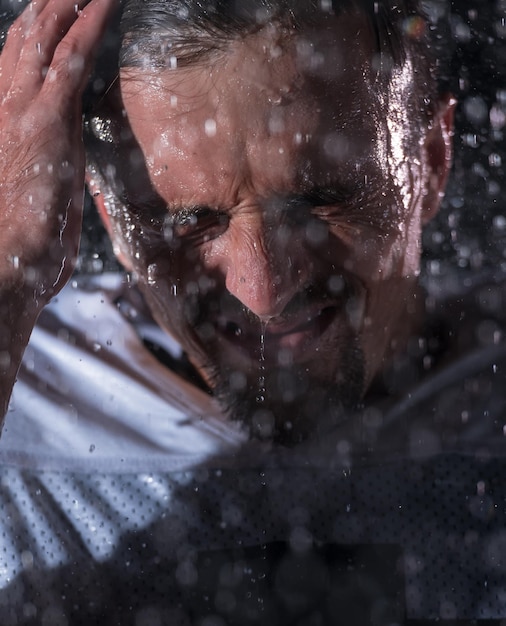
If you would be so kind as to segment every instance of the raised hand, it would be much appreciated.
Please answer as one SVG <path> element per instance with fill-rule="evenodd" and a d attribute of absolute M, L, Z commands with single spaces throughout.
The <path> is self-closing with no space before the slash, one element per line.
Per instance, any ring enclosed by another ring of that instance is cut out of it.
<path fill-rule="evenodd" d="M 38 314 L 43 306 L 64 284 L 71 274 L 77 256 L 84 192 L 84 154 L 81 123 L 81 98 L 109 15 L 114 8 L 115 0 L 33 0 L 10 28 L 4 48 L 0 56 L 0 411 L 6 404 L 22 354 Z"/>
<path fill-rule="evenodd" d="M 61 287 L 73 268 L 78 246 L 84 183 L 84 151 L 81 136 L 81 98 L 112 2 L 108 0 L 94 0 L 77 4 L 70 0 L 34 0 L 10 29 L 0 62 L 0 282 L 13 281 L 17 284 L 28 284 L 35 294 L 45 301 Z"/>

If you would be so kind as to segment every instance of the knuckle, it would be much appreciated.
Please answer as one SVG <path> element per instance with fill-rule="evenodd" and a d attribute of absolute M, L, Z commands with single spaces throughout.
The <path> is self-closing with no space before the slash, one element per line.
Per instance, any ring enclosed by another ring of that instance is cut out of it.
<path fill-rule="evenodd" d="M 69 34 L 60 41 L 55 51 L 54 56 L 55 60 L 64 59 L 68 59 L 78 54 L 79 52 L 79 43 L 77 39 Z"/>
<path fill-rule="evenodd" d="M 68 79 L 74 79 L 81 76 L 86 67 L 86 59 L 80 50 L 77 42 L 71 38 L 66 38 L 60 42 L 54 54 L 48 74 L 48 79 L 51 83 L 55 81 L 59 84 L 61 80 Z"/>

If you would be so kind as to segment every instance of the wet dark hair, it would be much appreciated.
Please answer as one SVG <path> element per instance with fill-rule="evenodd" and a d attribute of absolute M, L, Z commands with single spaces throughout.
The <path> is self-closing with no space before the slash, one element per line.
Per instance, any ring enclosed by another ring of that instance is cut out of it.
<path fill-rule="evenodd" d="M 253 33 L 271 21 L 283 22 L 295 29 L 301 26 L 313 23 L 320 17 L 330 13 L 336 14 L 352 9 L 357 9 L 368 15 L 376 36 L 376 50 L 390 53 L 395 62 L 402 63 L 407 45 L 403 33 L 406 28 L 406 19 L 421 15 L 414 0 L 400 2 L 361 0 L 211 0 L 207 2 L 199 0 L 126 0 L 121 27 L 123 42 L 119 63 L 124 67 L 143 65 L 148 57 L 154 66 L 166 66 L 168 56 L 176 53 L 179 65 L 194 62 L 222 49 L 234 38 Z"/>

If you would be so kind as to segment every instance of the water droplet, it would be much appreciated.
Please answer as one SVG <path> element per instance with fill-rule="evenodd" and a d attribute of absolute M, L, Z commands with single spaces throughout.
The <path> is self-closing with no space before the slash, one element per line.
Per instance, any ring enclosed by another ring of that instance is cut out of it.
<path fill-rule="evenodd" d="M 265 386 L 265 334 L 267 322 L 261 321 L 260 344 L 259 372 L 258 387 L 258 392 L 256 398 L 256 403 L 262 404 L 265 400 L 265 395 L 266 391 Z"/>
<path fill-rule="evenodd" d="M 213 119 L 207 119 L 205 122 L 205 132 L 208 137 L 212 137 L 216 136 L 217 128 L 216 121 Z"/>
<path fill-rule="evenodd" d="M 154 286 L 156 284 L 156 280 L 157 268 L 156 264 L 150 264 L 147 269 L 147 277 L 148 283 L 150 286 Z"/>
<path fill-rule="evenodd" d="M 338 295 L 342 293 L 344 289 L 345 285 L 344 280 L 341 275 L 332 275 L 328 280 L 327 284 L 330 292 L 334 295 Z"/>
<path fill-rule="evenodd" d="M 21 553 L 21 560 L 22 564 L 25 569 L 29 569 L 33 567 L 34 559 L 32 552 L 31 552 L 27 550 Z"/>
<path fill-rule="evenodd" d="M 91 129 L 96 138 L 102 141 L 108 143 L 113 143 L 114 139 L 112 129 L 112 119 L 96 116 L 91 119 L 90 124 Z"/>
<path fill-rule="evenodd" d="M 89 452 L 92 453 L 94 452 L 96 446 L 93 444 L 91 444 L 89 448 Z"/>
<path fill-rule="evenodd" d="M 11 361 L 11 357 L 8 351 L 1 351 L 0 354 L 0 370 L 6 370 L 10 367 Z"/>

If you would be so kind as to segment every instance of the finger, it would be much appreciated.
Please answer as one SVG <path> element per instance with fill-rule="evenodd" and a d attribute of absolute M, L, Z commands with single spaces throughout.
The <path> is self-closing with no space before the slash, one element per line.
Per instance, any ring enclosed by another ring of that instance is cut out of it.
<path fill-rule="evenodd" d="M 42 85 L 49 66 L 53 58 L 54 53 L 57 47 L 78 17 L 80 9 L 90 0 L 49 0 L 33 22 L 25 34 L 15 74 L 12 80 L 12 91 L 21 95 L 24 99 L 33 97 Z"/>
<path fill-rule="evenodd" d="M 49 0 L 32 0 L 25 8 L 19 17 L 13 22 L 8 31 L 5 44 L 0 55 L 0 96 L 9 90 L 21 55 L 21 51 L 25 40 L 26 35 L 34 21 L 45 7 Z"/>
<path fill-rule="evenodd" d="M 63 103 L 69 100 L 76 100 L 76 95 L 81 96 L 90 75 L 94 58 L 106 28 L 108 20 L 117 7 L 117 0 L 91 0 L 78 17 L 63 40 L 59 44 L 56 49 L 40 94 L 47 96 L 49 101 L 58 100 Z"/>

